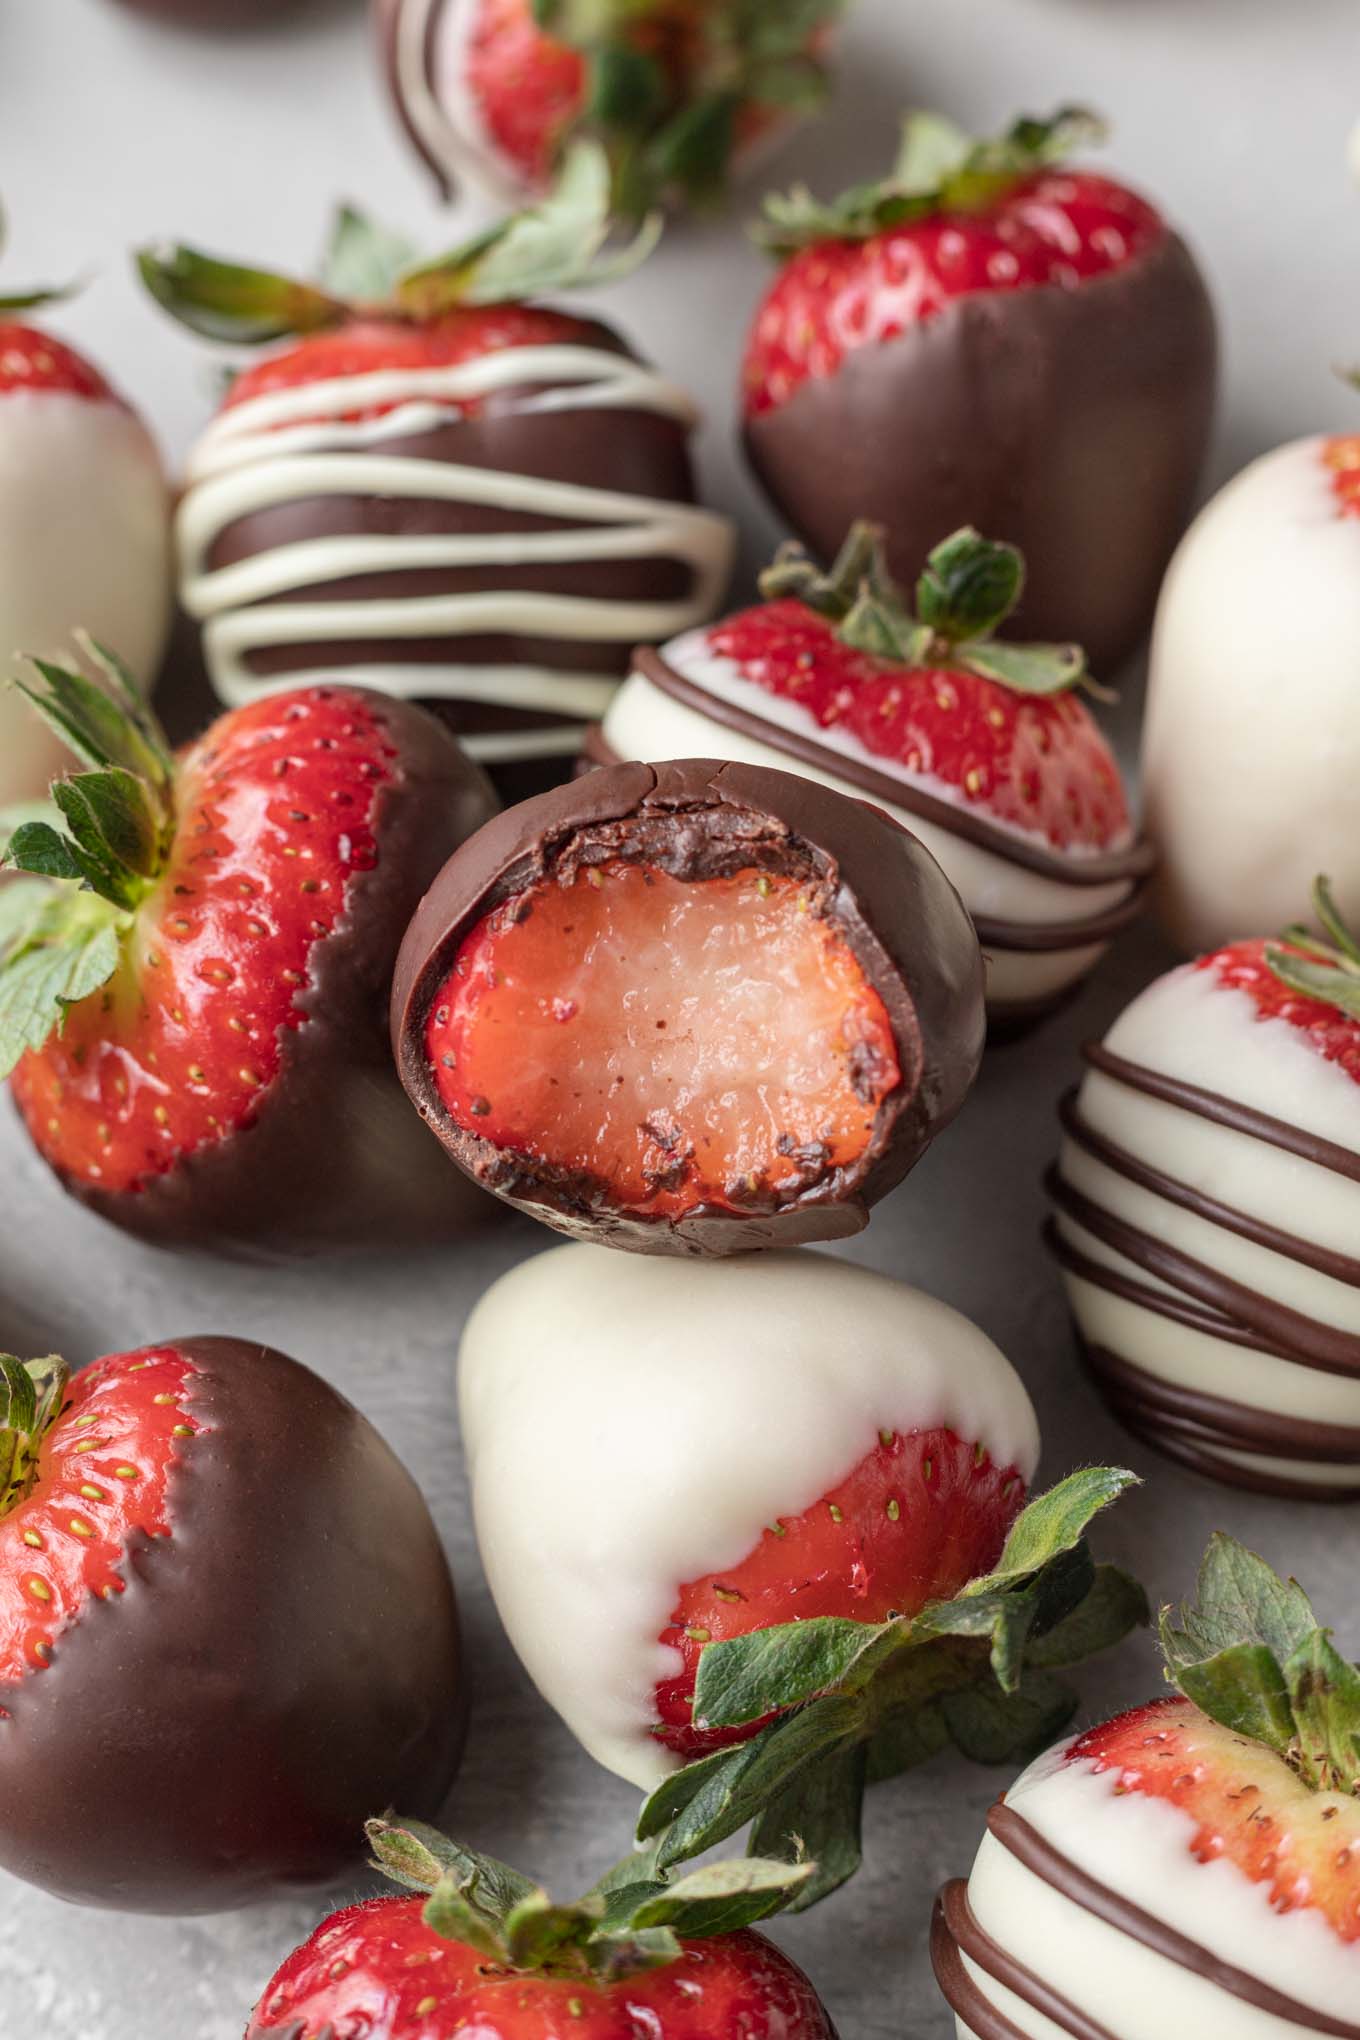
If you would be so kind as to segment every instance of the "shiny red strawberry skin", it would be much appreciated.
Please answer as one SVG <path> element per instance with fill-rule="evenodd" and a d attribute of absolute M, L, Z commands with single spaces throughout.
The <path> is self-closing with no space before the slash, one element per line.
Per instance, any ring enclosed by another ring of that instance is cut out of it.
<path fill-rule="evenodd" d="M 823 240 L 801 250 L 786 263 L 757 311 L 741 374 L 746 415 L 775 409 L 809 378 L 833 376 L 849 352 L 894 338 L 936 317 L 957 299 L 980 292 L 1010 292 L 1043 285 L 1074 290 L 1093 277 L 1119 269 L 1160 242 L 1167 232 L 1161 217 L 1146 201 L 1104 176 L 1058 168 L 1025 179 L 987 211 L 936 214 L 859 241 Z"/>
<path fill-rule="evenodd" d="M 1127 799 L 1113 755 L 1090 714 L 1074 694 L 1032 698 L 960 669 L 910 668 L 843 644 L 831 622 L 802 603 L 788 598 L 748 610 L 710 628 L 711 650 L 736 662 L 744 678 L 782 700 L 797 703 L 817 731 L 835 730 L 856 740 L 873 759 L 904 768 L 912 776 L 943 782 L 964 803 L 1007 825 L 1041 836 L 1056 850 L 1104 850 L 1124 845 L 1131 831 Z"/>
<path fill-rule="evenodd" d="M 952 1598 L 969 1580 L 991 1569 L 1025 1500 L 1025 1484 L 1015 1468 L 998 1467 L 985 1452 L 949 1429 L 887 1434 L 837 1487 L 807 1510 L 766 1529 L 754 1551 L 736 1568 L 684 1585 L 661 1642 L 682 1653 L 684 1671 L 657 1688 L 658 1740 L 686 1762 L 756 1733 L 758 1722 L 741 1729 L 700 1730 L 691 1725 L 692 1699 L 699 1657 L 706 1643 L 793 1621 L 831 1616 L 876 1623 L 896 1614 L 914 1614 L 929 1601 Z"/>
<path fill-rule="evenodd" d="M 420 1898 L 391 1896 L 333 1914 L 282 1966 L 261 1997 L 245 2040 L 294 2040 L 324 2034 L 342 2040 L 554 2040 L 568 2030 L 574 2040 L 741 2040 L 835 2040 L 834 2028 L 806 1977 L 765 1938 L 749 1930 L 686 1944 L 678 1962 L 605 1987 L 580 1976 L 545 1978 L 500 1969 L 465 1947 L 441 1939 L 422 1923 Z"/>
<path fill-rule="evenodd" d="M 466 88 L 499 152 L 514 165 L 527 185 L 540 189 L 549 183 L 564 136 L 582 112 L 587 90 L 587 67 L 580 53 L 548 35 L 535 24 L 528 0 L 482 0 L 468 37 L 465 65 Z"/>
<path fill-rule="evenodd" d="M 395 746 L 372 699 L 344 689 L 317 687 L 262 699 L 223 717 L 182 757 L 176 788 L 177 832 L 167 868 L 140 908 L 117 974 L 105 987 L 69 1011 L 61 1031 L 22 1059 L 12 1078 L 15 1098 L 39 1152 L 68 1180 L 107 1191 L 128 1191 L 248 1125 L 280 1072 L 285 1036 L 309 1024 L 303 999 L 314 949 L 342 923 L 353 882 L 376 866 L 380 850 L 373 826 L 379 794 L 395 780 Z"/>
<path fill-rule="evenodd" d="M 94 401 L 118 401 L 99 371 L 74 350 L 49 334 L 15 321 L 0 319 L 0 398 L 15 393 L 51 393 L 72 395 Z"/>
<path fill-rule="evenodd" d="M 174 1535 L 168 1490 L 172 1471 L 201 1429 L 192 1411 L 195 1369 L 171 1347 L 150 1347 L 102 1359 L 72 1378 L 62 1412 L 43 1440 L 34 1488 L 0 1522 L 0 1687 L 48 1667 L 60 1654 L 60 1636 L 95 1596 L 112 1597 L 126 1590 L 121 1566 L 131 1536 L 161 1537 Z"/>
<path fill-rule="evenodd" d="M 1250 997 L 1260 1018 L 1282 1020 L 1301 1031 L 1315 1050 L 1327 1060 L 1338 1065 L 1355 1081 L 1360 1084 L 1360 1022 L 1323 1000 L 1308 997 L 1292 989 L 1273 973 L 1266 958 L 1267 942 L 1260 938 L 1236 942 L 1200 958 L 1193 968 L 1212 972 L 1221 985 L 1242 991 Z"/>
<path fill-rule="evenodd" d="M 1324 460 L 1331 473 L 1333 491 L 1342 516 L 1360 517 L 1360 435 L 1347 435 L 1327 439 L 1324 448 Z"/>

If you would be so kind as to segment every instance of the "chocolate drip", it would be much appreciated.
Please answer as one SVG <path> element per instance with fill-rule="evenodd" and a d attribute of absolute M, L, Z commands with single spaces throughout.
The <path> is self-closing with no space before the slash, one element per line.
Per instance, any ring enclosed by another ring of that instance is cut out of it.
<path fill-rule="evenodd" d="M 1281 1993 L 1264 1980 L 1228 1962 L 1082 1870 L 1002 1799 L 991 1808 L 987 1821 L 992 1835 L 1024 1867 L 1070 1902 L 1166 1960 L 1198 1976 L 1225 1993 L 1273 2017 L 1336 2040 L 1360 2040 L 1360 2025 L 1331 2015 Z"/>
<path fill-rule="evenodd" d="M 931 1957 L 937 1980 L 952 2009 L 965 2020 L 981 2040 L 1026 2040 L 1022 2030 L 991 2004 L 962 1961 L 964 1955 L 1004 1987 L 1075 2040 L 1118 2040 L 1112 2029 L 1091 2018 L 993 1939 L 981 1926 L 971 1908 L 965 1880 L 959 1879 L 947 1883 L 935 1905 L 931 1934 Z"/>
<path fill-rule="evenodd" d="M 1121 1057 L 1101 1043 L 1085 1043 L 1082 1053 L 1089 1066 L 1112 1080 L 1250 1137 L 1254 1137 L 1353 1180 L 1360 1181 L 1360 1153 L 1235 1100 Z"/>

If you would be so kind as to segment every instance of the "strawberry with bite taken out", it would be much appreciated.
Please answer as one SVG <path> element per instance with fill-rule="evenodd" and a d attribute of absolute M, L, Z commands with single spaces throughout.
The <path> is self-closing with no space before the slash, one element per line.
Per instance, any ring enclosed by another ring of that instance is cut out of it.
<path fill-rule="evenodd" d="M 1136 837 L 1115 757 L 1076 689 L 1091 682 L 1079 646 L 1002 643 L 993 636 L 1021 599 L 1025 566 L 1018 552 L 965 528 L 933 548 L 917 587 L 914 613 L 887 571 L 882 530 L 858 523 L 828 575 L 820 574 L 797 545 L 786 546 L 762 579 L 763 604 L 635 655 L 634 671 L 587 742 L 585 755 L 596 763 L 700 754 L 786 767 L 882 807 L 921 838 L 957 886 L 972 915 L 987 961 L 992 1031 L 1029 1025 L 1062 999 L 1099 958 L 1109 937 L 1135 915 L 1151 852 Z"/>
<path fill-rule="evenodd" d="M 1163 569 L 1190 509 L 1211 422 L 1215 373 L 1214 314 L 1190 253 L 1151 205 L 1115 181 L 1065 164 L 1066 155 L 1101 134 L 1091 117 L 1068 109 L 1046 122 L 1023 118 L 1001 139 L 977 143 L 939 116 L 912 117 L 895 171 L 880 185 L 859 186 L 828 206 L 803 189 L 769 202 L 764 238 L 785 263 L 754 317 L 742 374 L 748 456 L 777 508 L 818 555 L 829 559 L 859 516 L 882 522 L 891 534 L 891 566 L 906 580 L 945 533 L 968 518 L 1021 547 L 1031 571 L 1018 625 L 1035 637 L 1075 636 L 1100 670 L 1113 669 L 1135 646 L 1149 620 Z"/>
<path fill-rule="evenodd" d="M 307 1368 L 252 1341 L 195 1336 L 108 1356 L 72 1376 L 57 1357 L 24 1363 L 0 1354 L 0 1866 L 72 1902 L 176 1914 L 216 1910 L 333 1878 L 350 1864 L 364 1810 L 397 1798 L 432 1814 L 444 1800 L 460 1751 L 463 1714 L 456 1607 L 446 1560 L 420 1491 L 367 1420 Z"/>
<path fill-rule="evenodd" d="M 52 788 L 61 823 L 27 822 L 12 835 L 5 860 L 26 876 L 0 890 L 0 1056 L 34 1145 L 68 1188 L 106 1218 L 156 1241 L 271 1253 L 365 1241 L 451 1237 L 472 1222 L 473 1206 L 427 1168 L 386 1057 L 379 1016 L 405 923 L 440 862 L 491 810 L 490 790 L 447 732 L 417 708 L 353 689 L 319 686 L 265 698 L 224 717 L 176 760 L 113 656 L 101 653 L 105 689 L 64 668 L 38 662 L 28 699 L 88 768 Z"/>
<path fill-rule="evenodd" d="M 1162 1611 L 1161 1636 L 1170 1680 L 1180 1691 L 1081 1734 L 1043 1757 L 998 1801 L 970 1878 L 945 1888 L 932 1936 L 937 1976 L 966 2036 L 1134 2032 L 1127 2008 L 1144 2006 L 1168 2030 L 1241 2040 L 1262 2033 L 1354 2035 L 1360 1977 L 1360 1672 L 1341 1655 L 1296 1583 L 1279 1580 L 1264 1562 L 1221 1533 L 1209 1544 L 1193 1607 Z"/>
<path fill-rule="evenodd" d="M 794 116 L 819 110 L 828 90 L 825 45 L 845 0 L 606 0 L 375 0 L 376 25 L 387 76 L 403 125 L 446 196 L 468 176 L 499 195 L 540 191 L 551 181 L 567 143 L 586 132 L 609 148 L 616 208 L 628 214 L 659 200 L 707 205 L 721 198 L 732 161 Z"/>

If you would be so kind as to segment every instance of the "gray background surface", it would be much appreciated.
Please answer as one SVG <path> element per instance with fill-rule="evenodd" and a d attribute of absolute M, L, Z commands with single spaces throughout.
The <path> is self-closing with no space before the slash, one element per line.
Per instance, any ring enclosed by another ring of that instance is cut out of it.
<path fill-rule="evenodd" d="M 1224 314 L 1227 383 L 1213 478 L 1281 439 L 1309 430 L 1360 428 L 1360 402 L 1330 377 L 1330 364 L 1360 356 L 1360 197 L 1346 179 L 1346 135 L 1360 108 L 1360 9 L 1346 0 L 862 0 L 845 40 L 842 93 L 829 121 L 787 147 L 772 175 L 805 175 L 829 189 L 886 161 L 901 105 L 938 104 L 983 127 L 1066 98 L 1089 100 L 1117 123 L 1110 163 L 1161 200 L 1203 255 Z M 173 459 L 208 412 L 213 380 L 208 357 L 140 302 L 122 257 L 129 240 L 170 233 L 280 265 L 311 261 L 332 199 L 344 193 L 437 245 L 458 233 L 403 150 L 376 85 L 362 6 L 319 2 L 274 29 L 213 38 L 159 29 L 102 0 L 0 0 L 0 183 L 13 220 L 4 280 L 94 272 L 94 287 L 53 321 L 95 353 L 150 416 Z M 268 1339 L 313 1364 L 369 1412 L 421 1479 L 458 1568 L 477 1689 L 472 1741 L 449 1817 L 461 1833 L 569 1891 L 622 1849 L 635 1804 L 629 1789 L 595 1769 L 529 1689 L 498 1629 L 471 1546 L 453 1402 L 453 1357 L 463 1316 L 485 1283 L 548 1238 L 523 1222 L 463 1255 L 260 1272 L 149 1251 L 104 1228 L 64 1199 L 24 1144 L 7 1106 L 0 1108 L 0 1299 L 7 1341 L 77 1360 L 189 1330 L 227 1330 Z M 1032 1044 L 993 1056 L 960 1122 L 849 1250 L 854 1258 L 920 1283 L 974 1316 L 1014 1359 L 1039 1404 L 1050 1479 L 1079 1459 L 1123 1457 L 1148 1483 L 1107 1525 L 1104 1550 L 1138 1567 L 1156 1596 L 1182 1591 L 1209 1529 L 1223 1523 L 1302 1576 L 1359 1650 L 1355 1515 L 1232 1496 L 1166 1466 L 1120 1436 L 1078 1373 L 1056 1281 L 1038 1246 L 1041 1168 L 1054 1147 L 1054 1101 L 1076 1071 L 1076 1047 L 1162 965 L 1153 937 L 1127 940 L 1082 1000 Z M 185 1923 L 77 1913 L 0 1876 L 0 2040 L 235 2040 L 274 1965 L 327 1909 L 320 1899 Z M 864 1874 L 816 1914 L 777 1930 L 822 1988 L 846 2040 L 942 2039 L 949 2029 L 925 1958 L 930 1896 L 942 1877 L 966 1869 L 998 1779 L 947 1761 L 872 1796 Z M 706 403 L 709 493 L 741 516 L 753 559 L 773 535 L 735 456 L 730 429 L 737 352 L 763 267 L 734 228 L 677 231 L 650 270 L 619 288 L 609 309 Z M 1085 1681 L 1089 1714 L 1132 1700 L 1156 1684 L 1151 1645 L 1133 1642 Z M 1131 673 L 1116 718 L 1126 735 L 1136 724 L 1141 678 Z M 1285 587 L 1250 595 L 1288 602 Z"/>

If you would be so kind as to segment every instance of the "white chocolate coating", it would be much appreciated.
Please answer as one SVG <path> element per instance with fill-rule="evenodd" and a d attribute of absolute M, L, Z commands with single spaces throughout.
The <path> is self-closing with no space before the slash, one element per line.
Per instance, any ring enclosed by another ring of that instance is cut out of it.
<path fill-rule="evenodd" d="M 1034 1763 L 1005 1795 L 1006 1803 L 1071 1864 L 1203 1949 L 1305 2008 L 1343 2022 L 1360 2021 L 1360 1944 L 1345 1944 L 1315 1909 L 1274 1910 L 1267 1884 L 1254 1882 L 1226 1857 L 1201 1862 L 1192 1849 L 1197 1823 L 1187 1811 L 1166 1801 L 1118 1789 L 1118 1770 L 1099 1771 L 1090 1760 L 1066 1761 L 1064 1743 Z M 981 1844 L 967 1888 L 976 1922 L 1007 1953 L 1118 2040 L 1189 2040 L 1316 2040 L 1316 2029 L 1257 2005 L 1107 1922 L 1026 1866 L 990 1831 Z M 965 1956 L 965 1969 L 990 2003 L 1032 2040 L 1065 2040 L 1072 2027 L 1056 2023 Z M 972 2034 L 960 2018 L 959 2035 Z"/>
<path fill-rule="evenodd" d="M 807 1249 L 693 1263 L 643 1258 L 586 1244 L 550 1249 L 499 1280 L 477 1305 L 464 1333 L 460 1364 L 462 1422 L 481 1557 L 505 1628 L 540 1692 L 601 1764 L 642 1787 L 652 1787 L 677 1761 L 650 1736 L 656 1683 L 678 1670 L 679 1654 L 659 1642 L 682 1584 L 743 1560 L 771 1520 L 806 1510 L 873 1449 L 881 1427 L 905 1431 L 948 1425 L 1030 1480 L 1039 1454 L 1035 1415 L 1018 1377 L 986 1335 L 945 1305 L 885 1277 Z"/>
<path fill-rule="evenodd" d="M 70 662 L 75 655 L 73 633 L 82 628 L 117 652 L 148 689 L 153 685 L 165 644 L 170 611 L 169 497 L 157 450 L 141 421 L 124 405 L 56 390 L 19 390 L 0 396 L 0 682 L 21 669 L 16 654 L 36 654 Z M 6 687 L 0 693 L 0 803 L 40 797 L 72 758 L 18 694 Z"/>
<path fill-rule="evenodd" d="M 1327 441 L 1315 436 L 1276 449 L 1245 469 L 1206 507 L 1182 542 L 1164 583 L 1153 639 L 1143 764 L 1148 826 L 1159 852 L 1159 909 L 1172 936 L 1188 951 L 1207 950 L 1231 939 L 1281 929 L 1304 914 L 1315 874 L 1330 874 L 1343 908 L 1360 903 L 1360 829 L 1356 825 L 1356 789 L 1360 777 L 1360 519 L 1342 515 L 1323 456 Z"/>
<path fill-rule="evenodd" d="M 926 845 L 958 889 L 971 913 L 1040 927 L 1100 915 L 1128 898 L 1134 882 L 1122 878 L 1097 886 L 1061 883 L 904 808 L 888 804 L 887 811 Z M 645 762 L 699 755 L 790 770 L 857 799 L 873 798 L 853 781 L 702 713 L 662 691 L 643 673 L 635 670 L 609 704 L 603 723 L 604 738 L 620 756 Z M 735 661 L 712 650 L 706 631 L 698 628 L 662 648 L 665 662 L 692 684 L 739 711 L 816 740 L 832 754 L 840 753 L 951 805 L 960 805 L 957 787 L 867 751 L 848 729 L 814 727 L 799 708 L 746 678 Z M 988 997 L 993 1003 L 1036 1004 L 1056 997 L 1090 971 L 1108 946 L 1104 942 L 1051 952 L 1028 952 L 988 943 L 985 953 Z M 1049 847 L 1044 836 L 997 821 L 994 829 L 1003 843 L 1007 834 Z M 1110 848 L 1127 849 L 1132 835 L 1127 832 Z"/>
<path fill-rule="evenodd" d="M 499 203 L 511 203 L 523 197 L 525 181 L 522 168 L 505 155 L 487 129 L 466 81 L 467 46 L 481 0 L 401 0 L 396 23 L 393 66 L 396 90 L 409 123 L 447 183 L 454 186 L 470 180 Z"/>
<path fill-rule="evenodd" d="M 1227 1400 L 1248 1410 L 1342 1426 L 1360 1426 L 1360 1287 L 1312 1267 L 1290 1253 L 1255 1242 L 1131 1179 L 1068 1137 L 1059 1160 L 1060 1177 L 1101 1209 L 1245 1287 L 1355 1338 L 1355 1374 L 1335 1373 L 1186 1324 L 1065 1269 L 1069 1297 L 1083 1337 L 1162 1382 Z M 1360 1154 L 1360 1086 L 1286 1019 L 1264 1018 L 1247 992 L 1219 983 L 1214 973 L 1187 964 L 1153 983 L 1125 1010 L 1106 1036 L 1106 1047 L 1126 1060 L 1231 1099 Z M 1076 1104 L 1082 1122 L 1129 1155 L 1200 1194 L 1298 1240 L 1355 1259 L 1360 1248 L 1360 1183 L 1332 1168 L 1153 1097 L 1093 1068 L 1084 1079 Z M 1178 1288 L 1086 1229 L 1077 1217 L 1060 1209 L 1058 1232 L 1083 1255 L 1150 1293 L 1174 1296 Z M 1224 1452 L 1230 1464 L 1326 1486 L 1353 1487 L 1360 1479 L 1355 1456 L 1323 1466 L 1279 1455 Z"/>
<path fill-rule="evenodd" d="M 550 639 L 632 644 L 712 615 L 727 584 L 735 541 L 728 519 L 694 506 L 384 450 L 409 436 L 457 421 L 459 402 L 530 384 L 549 385 L 518 400 L 523 412 L 599 411 L 643 410 L 691 424 L 695 416 L 687 394 L 649 369 L 596 347 L 559 345 L 510 348 L 457 366 L 377 371 L 260 395 L 222 411 L 201 438 L 191 458 L 176 527 L 184 608 L 203 622 L 204 657 L 216 692 L 228 706 L 325 676 L 405 696 L 492 703 L 563 717 L 547 741 L 517 732 L 486 734 L 468 746 L 485 759 L 572 752 L 589 720 L 601 714 L 618 683 L 615 674 L 557 671 L 550 665 L 325 663 L 265 680 L 250 672 L 249 655 L 268 646 L 528 632 Z M 275 547 L 215 570 L 208 563 L 215 541 L 231 524 L 260 510 L 311 498 L 376 497 L 464 503 L 573 521 L 585 529 L 427 534 L 333 534 Z M 497 567 L 567 562 L 674 558 L 691 569 L 691 589 L 680 600 L 650 603 L 537 593 L 497 585 Z M 484 570 L 486 585 L 478 590 L 362 599 L 308 598 L 308 590 L 351 576 L 439 568 Z M 395 406 L 377 417 L 352 423 L 345 415 L 380 403 Z"/>

